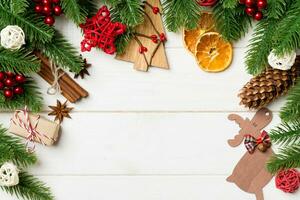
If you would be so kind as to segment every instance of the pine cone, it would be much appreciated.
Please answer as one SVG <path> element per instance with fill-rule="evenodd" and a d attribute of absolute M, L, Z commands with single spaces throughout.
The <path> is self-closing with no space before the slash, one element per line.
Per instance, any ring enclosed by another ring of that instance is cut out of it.
<path fill-rule="evenodd" d="M 289 89 L 295 84 L 297 78 L 300 74 L 300 56 L 297 56 L 295 63 L 290 70 L 284 71 L 268 67 L 264 72 L 259 75 L 252 78 L 241 90 L 238 96 L 241 98 L 240 104 L 245 106 L 251 109 L 258 109 L 267 105 L 280 96 L 286 94 Z"/>

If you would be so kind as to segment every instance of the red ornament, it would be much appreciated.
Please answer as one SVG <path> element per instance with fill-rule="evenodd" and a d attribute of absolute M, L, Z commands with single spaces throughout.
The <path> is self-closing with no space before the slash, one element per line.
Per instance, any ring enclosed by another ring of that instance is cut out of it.
<path fill-rule="evenodd" d="M 255 14 L 256 10 L 252 7 L 246 7 L 245 10 L 246 14 L 250 16 L 253 16 Z"/>
<path fill-rule="evenodd" d="M 46 16 L 44 20 L 44 23 L 50 26 L 52 26 L 55 22 L 55 20 L 53 16 Z"/>
<path fill-rule="evenodd" d="M 5 74 L 4 72 L 0 72 L 0 81 L 4 80 L 6 75 Z"/>
<path fill-rule="evenodd" d="M 8 71 L 9 72 L 5 72 L 5 73 L 7 77 L 12 77 L 16 75 L 12 72 Z"/>
<path fill-rule="evenodd" d="M 35 7 L 35 12 L 38 13 L 42 13 L 43 11 L 43 6 L 39 4 L 38 3 Z"/>
<path fill-rule="evenodd" d="M 139 53 L 143 54 L 144 53 L 148 51 L 148 49 L 146 47 L 142 46 L 140 46 L 139 51 Z"/>
<path fill-rule="evenodd" d="M 0 90 L 3 90 L 5 86 L 4 83 L 0 82 Z"/>
<path fill-rule="evenodd" d="M 267 6 L 267 0 L 258 0 L 256 4 L 258 9 L 265 9 Z"/>
<path fill-rule="evenodd" d="M 56 16 L 60 16 L 62 13 L 62 8 L 58 5 L 57 5 L 53 7 L 53 11 Z"/>
<path fill-rule="evenodd" d="M 213 6 L 219 1 L 217 0 L 200 0 L 198 1 L 199 5 L 208 7 L 209 6 Z"/>
<path fill-rule="evenodd" d="M 81 24 L 80 26 L 82 29 L 84 34 L 84 38 L 81 43 L 81 50 L 82 52 L 86 51 L 90 51 L 93 47 L 97 47 L 102 49 L 105 53 L 109 54 L 113 54 L 116 52 L 116 48 L 114 44 L 115 40 L 115 39 L 118 35 L 123 34 L 126 30 L 126 25 L 123 24 L 118 22 L 111 22 L 110 13 L 107 7 L 106 6 L 102 6 L 99 10 L 96 15 L 91 18 L 87 19 L 85 24 Z"/>
<path fill-rule="evenodd" d="M 14 94 L 20 95 L 24 93 L 24 89 L 20 86 L 18 86 L 14 88 L 13 91 Z"/>
<path fill-rule="evenodd" d="M 263 16 L 262 12 L 258 11 L 257 11 L 253 17 L 255 20 L 260 21 L 263 17 Z"/>
<path fill-rule="evenodd" d="M 5 94 L 3 95 L 7 98 L 12 98 L 13 96 L 13 91 L 10 89 L 5 89 L 3 94 Z"/>
<path fill-rule="evenodd" d="M 19 74 L 15 76 L 15 81 L 18 83 L 24 83 L 26 80 L 25 76 L 24 76 L 20 74 Z"/>
<path fill-rule="evenodd" d="M 245 5 L 248 7 L 253 7 L 254 6 L 256 1 L 254 0 L 245 0 Z"/>
<path fill-rule="evenodd" d="M 152 9 L 154 14 L 158 14 L 160 11 L 161 10 L 157 7 L 153 7 Z"/>
<path fill-rule="evenodd" d="M 43 13 L 46 15 L 50 15 L 52 11 L 52 9 L 51 5 L 44 5 L 43 9 Z"/>
<path fill-rule="evenodd" d="M 15 85 L 15 81 L 11 78 L 6 78 L 4 81 L 5 86 L 9 87 L 13 87 Z"/>
<path fill-rule="evenodd" d="M 60 0 L 52 0 L 52 3 L 57 4 L 61 3 L 60 2 Z"/>
<path fill-rule="evenodd" d="M 300 173 L 295 169 L 288 169 L 290 170 L 285 170 L 278 173 L 275 179 L 276 183 L 276 187 L 284 192 L 289 193 L 293 193 L 299 188 L 300 184 Z"/>

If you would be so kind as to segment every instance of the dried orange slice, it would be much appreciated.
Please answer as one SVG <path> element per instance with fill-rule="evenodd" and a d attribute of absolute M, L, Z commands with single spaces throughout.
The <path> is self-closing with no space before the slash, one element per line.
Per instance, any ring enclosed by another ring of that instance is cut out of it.
<path fill-rule="evenodd" d="M 224 70 L 228 68 L 230 64 L 231 64 L 233 51 L 231 43 L 228 42 L 223 39 L 219 33 L 215 32 L 210 32 L 202 35 L 202 36 L 198 41 L 196 45 L 196 51 L 195 56 L 199 66 L 204 70 L 208 72 L 219 72 Z"/>
<path fill-rule="evenodd" d="M 200 37 L 205 33 L 210 31 L 214 31 L 214 26 L 215 28 L 213 17 L 211 13 L 202 13 L 201 16 L 199 23 L 198 28 L 192 30 L 188 30 L 184 29 L 183 38 L 185 46 L 193 55 L 195 52 L 195 50 L 196 44 Z"/>

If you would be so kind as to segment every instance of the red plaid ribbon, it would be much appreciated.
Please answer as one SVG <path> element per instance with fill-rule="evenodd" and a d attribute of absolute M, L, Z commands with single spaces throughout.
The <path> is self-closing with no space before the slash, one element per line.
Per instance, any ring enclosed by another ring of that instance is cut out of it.
<path fill-rule="evenodd" d="M 265 131 L 263 131 L 260 136 L 260 137 L 256 139 L 251 135 L 245 135 L 245 138 L 244 143 L 247 150 L 250 154 L 253 154 L 256 148 L 259 144 L 264 144 L 262 145 L 270 146 L 271 142 L 270 138 L 267 132 Z"/>

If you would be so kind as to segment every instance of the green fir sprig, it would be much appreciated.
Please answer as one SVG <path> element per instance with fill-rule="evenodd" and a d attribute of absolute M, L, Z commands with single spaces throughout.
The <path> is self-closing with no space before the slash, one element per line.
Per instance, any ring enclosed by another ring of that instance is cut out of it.
<path fill-rule="evenodd" d="M 79 25 L 82 23 L 84 23 L 88 14 L 87 10 L 81 5 L 79 4 L 78 0 L 64 0 L 60 2 L 65 15 L 70 19 L 76 24 Z"/>
<path fill-rule="evenodd" d="M 29 5 L 29 4 L 28 0 L 9 0 L 9 3 L 6 4 L 9 4 L 11 11 L 15 14 L 19 14 L 24 13 L 27 9 Z M 6 1 L 7 3 L 7 0 Z"/>
<path fill-rule="evenodd" d="M 270 135 L 272 142 L 281 145 L 300 144 L 300 121 L 294 121 L 290 123 L 283 122 L 285 123 L 283 123 L 275 129 L 273 129 L 270 133 Z"/>
<path fill-rule="evenodd" d="M 290 122 L 293 121 L 300 119 L 300 83 L 298 80 L 296 84 L 290 91 L 289 91 L 287 99 L 285 104 L 282 108 L 280 114 L 281 119 L 286 122 Z"/>

